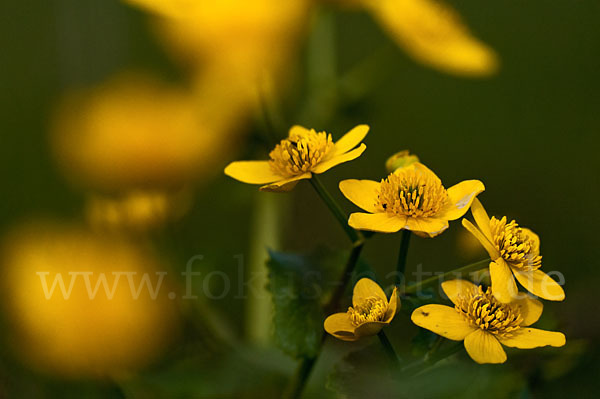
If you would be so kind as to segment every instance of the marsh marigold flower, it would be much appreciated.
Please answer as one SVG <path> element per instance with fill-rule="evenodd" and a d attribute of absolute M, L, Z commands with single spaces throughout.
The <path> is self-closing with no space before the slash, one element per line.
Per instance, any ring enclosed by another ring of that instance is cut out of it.
<path fill-rule="evenodd" d="M 423 164 L 416 162 L 406 167 L 398 169 L 380 182 L 368 180 L 359 180 L 351 179 L 340 182 L 339 187 L 342 192 L 348 199 L 369 213 L 351 213 L 348 224 L 355 229 L 389 233 L 393 233 L 402 229 L 406 229 L 424 237 L 433 237 L 448 229 L 448 221 L 458 219 L 466 213 L 475 197 L 485 189 L 483 183 L 477 180 L 467 180 L 446 189 L 439 178 Z"/>
<path fill-rule="evenodd" d="M 389 301 L 381 287 L 371 279 L 363 278 L 356 283 L 353 290 L 352 305 L 347 312 L 330 315 L 324 322 L 324 329 L 330 334 L 339 339 L 347 341 L 355 341 L 363 337 L 377 334 L 383 327 L 391 323 L 400 305 L 396 287 L 394 288 Z"/>
<path fill-rule="evenodd" d="M 519 226 L 514 220 L 508 223 L 506 217 L 499 219 L 494 217 L 490 218 L 481 203 L 477 199 L 473 204 L 471 210 L 478 227 L 474 226 L 469 220 L 463 219 L 462 224 L 468 231 L 476 237 L 489 254 L 492 260 L 490 264 L 490 274 L 493 291 L 496 298 L 503 302 L 509 302 L 517 292 L 515 277 L 522 286 L 530 292 L 542 298 L 549 300 L 559 301 L 565 298 L 564 290 L 556 281 L 540 270 L 542 258 L 540 254 L 540 241 L 538 235 L 526 228 Z"/>
<path fill-rule="evenodd" d="M 319 132 L 299 126 L 294 126 L 290 129 L 288 138 L 283 140 L 269 153 L 270 161 L 237 161 L 230 164 L 225 168 L 225 174 L 244 183 L 255 184 L 264 184 L 259 190 L 281 192 L 292 190 L 301 179 L 310 179 L 313 174 L 321 174 L 339 164 L 353 160 L 360 156 L 367 147 L 361 142 L 369 131 L 368 125 L 358 125 L 343 136 L 337 142 L 333 142 L 332 135 L 325 132 Z"/>
<path fill-rule="evenodd" d="M 451 280 L 442 283 L 442 288 L 455 307 L 436 304 L 430 304 L 417 308 L 412 314 L 411 319 L 417 325 L 453 341 L 464 341 L 465 348 L 472 359 L 478 363 L 504 363 L 507 358 L 502 345 L 521 349 L 528 349 L 545 346 L 559 347 L 565 345 L 565 337 L 562 333 L 537 329 L 528 327 L 540 318 L 543 308 L 543 303 L 526 295 L 507 303 L 498 302 L 490 288 L 485 289 L 465 280 Z"/>

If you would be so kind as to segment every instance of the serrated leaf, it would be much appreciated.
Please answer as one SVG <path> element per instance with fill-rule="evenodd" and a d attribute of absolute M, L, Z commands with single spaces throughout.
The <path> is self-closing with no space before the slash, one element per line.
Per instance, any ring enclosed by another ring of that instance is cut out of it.
<path fill-rule="evenodd" d="M 268 288 L 272 295 L 274 306 L 274 331 L 276 344 L 286 353 L 296 358 L 313 357 L 318 353 L 323 332 L 323 306 L 331 297 L 348 257 L 346 252 L 319 249 L 309 255 L 293 254 L 270 251 L 270 259 L 266 262 L 269 270 L 269 281 Z"/>

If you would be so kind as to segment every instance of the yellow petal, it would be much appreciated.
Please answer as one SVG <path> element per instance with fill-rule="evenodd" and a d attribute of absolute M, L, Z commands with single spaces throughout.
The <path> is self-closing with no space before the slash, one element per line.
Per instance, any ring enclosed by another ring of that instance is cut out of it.
<path fill-rule="evenodd" d="M 241 182 L 252 184 L 264 184 L 273 182 L 284 179 L 284 177 L 274 172 L 271 167 L 268 161 L 237 161 L 229 164 L 224 170 L 225 174 Z"/>
<path fill-rule="evenodd" d="M 370 180 L 362 180 L 350 179 L 348 180 L 344 180 L 339 183 L 339 188 L 345 197 L 359 207 L 368 212 L 373 213 L 377 212 L 376 204 L 377 198 L 377 193 L 381 183 Z"/>
<path fill-rule="evenodd" d="M 513 272 L 519 283 L 529 291 L 537 296 L 547 300 L 556 301 L 560 301 L 564 300 L 565 296 L 563 288 L 554 280 L 549 276 L 540 270 L 536 270 L 532 272 L 522 272 L 512 268 Z"/>
<path fill-rule="evenodd" d="M 377 283 L 372 280 L 368 278 L 361 278 L 355 285 L 353 290 L 353 294 L 352 301 L 354 307 L 355 307 L 365 302 L 367 298 L 371 297 L 375 297 L 379 299 L 384 300 L 387 305 L 388 301 L 384 291 Z"/>
<path fill-rule="evenodd" d="M 498 67 L 498 61 L 495 52 L 488 46 L 472 35 L 462 21 L 458 13 L 446 5 L 438 1 L 426 0 L 380 0 L 374 1 L 363 0 L 362 2 L 374 15 L 379 22 L 405 51 L 415 59 L 425 64 L 449 73 L 468 76 L 487 76 L 494 73 Z"/>
<path fill-rule="evenodd" d="M 416 162 L 406 167 L 409 168 L 413 168 L 423 174 L 427 175 L 431 178 L 440 182 L 441 185 L 441 181 L 439 178 L 433 171 L 423 164 L 419 162 Z"/>
<path fill-rule="evenodd" d="M 462 224 L 469 232 L 475 236 L 490 256 L 492 260 L 496 260 L 496 259 L 500 258 L 500 254 L 493 244 L 486 238 L 484 234 L 473 225 L 470 221 L 466 219 L 462 219 Z"/>
<path fill-rule="evenodd" d="M 485 190 L 485 187 L 481 181 L 477 180 L 467 180 L 450 187 L 447 191 L 449 199 L 448 205 L 442 210 L 438 216 L 440 218 L 448 220 L 455 220 L 463 216 L 467 212 L 476 196 Z"/>
<path fill-rule="evenodd" d="M 366 230 L 384 233 L 395 233 L 406 226 L 406 217 L 402 217 L 388 214 L 384 212 L 382 213 L 376 213 L 372 214 L 368 213 L 352 213 L 349 218 L 348 224 L 352 227 L 359 230 Z"/>
<path fill-rule="evenodd" d="M 540 240 L 538 235 L 531 230 L 527 228 L 522 228 L 522 233 L 523 233 L 531 240 L 533 248 L 532 251 L 532 255 L 536 256 L 539 255 L 540 249 Z"/>
<path fill-rule="evenodd" d="M 444 281 L 441 285 L 444 292 L 453 303 L 457 305 L 457 296 L 465 296 L 472 292 L 477 291 L 477 286 L 471 282 L 467 280 L 459 279 Z"/>
<path fill-rule="evenodd" d="M 465 337 L 473 332 L 474 328 L 470 326 L 464 316 L 459 313 L 453 308 L 448 306 L 435 304 L 428 304 L 420 307 L 414 310 L 411 316 L 411 320 L 418 326 L 429 330 L 448 339 L 459 341 L 465 339 Z"/>
<path fill-rule="evenodd" d="M 393 291 L 390 297 L 388 308 L 384 317 L 384 322 L 386 323 L 390 323 L 394 317 L 397 311 L 397 310 L 400 306 L 400 299 L 398 295 L 397 288 L 398 287 L 394 287 Z"/>
<path fill-rule="evenodd" d="M 507 359 L 506 354 L 497 338 L 491 334 L 479 329 L 477 329 L 466 337 L 464 341 L 465 348 L 472 359 L 480 364 L 489 363 L 504 363 Z"/>
<path fill-rule="evenodd" d="M 294 125 L 289 129 L 288 136 L 289 137 L 294 135 L 305 136 L 310 132 L 310 129 L 308 129 L 302 126 L 298 125 Z"/>
<path fill-rule="evenodd" d="M 309 172 L 283 180 L 282 180 L 260 187 L 260 191 L 275 192 L 287 192 L 293 189 L 300 180 L 306 179 L 310 179 L 313 175 Z"/>
<path fill-rule="evenodd" d="M 355 127 L 338 140 L 335 144 L 333 151 L 333 156 L 341 155 L 349 151 L 361 143 L 366 136 L 369 130 L 369 126 L 363 124 Z"/>
<path fill-rule="evenodd" d="M 490 219 L 486 211 L 481 203 L 479 199 L 475 198 L 471 206 L 471 212 L 479 229 L 489 241 L 493 240 L 491 231 L 490 226 Z"/>
<path fill-rule="evenodd" d="M 496 262 L 491 262 L 489 267 L 493 296 L 501 302 L 508 303 L 514 300 L 518 294 L 518 290 L 511 270 L 503 259 L 499 258 Z"/>
<path fill-rule="evenodd" d="M 536 322 L 540 317 L 542 313 L 543 309 L 543 303 L 540 301 L 529 296 L 525 294 L 521 294 L 523 297 L 515 300 L 513 303 L 518 307 L 523 318 L 522 326 L 528 326 Z"/>
<path fill-rule="evenodd" d="M 360 325 L 356 328 L 355 333 L 356 337 L 362 337 L 376 335 L 382 328 L 389 323 L 383 322 L 378 322 L 372 321 L 374 322 L 367 322 Z"/>
<path fill-rule="evenodd" d="M 366 144 L 361 144 L 358 148 L 340 155 L 337 155 L 330 159 L 322 162 L 316 165 L 311 171 L 317 174 L 321 174 L 335 166 L 342 163 L 348 162 L 357 158 L 364 152 L 366 148 Z"/>
<path fill-rule="evenodd" d="M 449 226 L 447 221 L 442 219 L 432 218 L 424 218 L 408 217 L 406 229 L 410 230 L 416 233 L 423 233 L 429 237 L 434 237 L 440 234 L 448 228 Z"/>
<path fill-rule="evenodd" d="M 355 326 L 351 322 L 349 318 L 347 313 L 336 313 L 331 315 L 326 319 L 324 323 L 324 327 L 325 331 L 337 338 L 342 340 L 349 341 L 354 341 L 359 338 L 354 334 Z"/>
<path fill-rule="evenodd" d="M 565 345 L 566 341 L 565 334 L 558 332 L 548 331 L 532 328 L 520 328 L 512 333 L 509 337 L 499 339 L 501 343 L 507 346 L 523 349 L 528 349 L 545 346 L 561 347 Z"/>

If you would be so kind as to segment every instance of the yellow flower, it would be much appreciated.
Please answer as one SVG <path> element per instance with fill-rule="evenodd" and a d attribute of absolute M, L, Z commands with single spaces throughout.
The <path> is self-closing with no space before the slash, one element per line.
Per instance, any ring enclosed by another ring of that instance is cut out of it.
<path fill-rule="evenodd" d="M 539 255 L 540 239 L 533 231 L 519 226 L 514 220 L 507 224 L 506 216 L 499 220 L 494 217 L 490 218 L 480 202 L 476 199 L 472 206 L 471 211 L 479 229 L 466 219 L 462 221 L 463 226 L 479 240 L 491 257 L 490 270 L 491 282 L 495 297 L 502 302 L 509 302 L 517 292 L 517 288 L 514 277 L 518 280 L 521 285 L 530 292 L 540 297 L 548 300 L 559 301 L 565 298 L 564 290 L 556 281 L 540 270 L 542 257 Z"/>
<path fill-rule="evenodd" d="M 6 307 L 15 345 L 15 354 L 30 366 L 49 373 L 71 378 L 114 377 L 144 368 L 158 359 L 167 349 L 170 342 L 177 336 L 179 323 L 176 304 L 167 294 L 170 290 L 165 276 L 159 277 L 164 267 L 149 251 L 133 245 L 119 235 L 115 236 L 95 234 L 81 228 L 52 224 L 39 223 L 15 229 L 4 241 L 0 255 L 3 267 L 2 284 L 3 303 Z"/>
<path fill-rule="evenodd" d="M 466 213 L 475 197 L 485 189 L 483 183 L 477 180 L 468 180 L 455 185 L 446 190 L 437 176 L 423 164 L 417 162 L 397 170 L 379 183 L 371 180 L 357 180 L 353 179 L 340 182 L 339 187 L 343 194 L 352 202 L 369 213 L 351 213 L 348 224 L 355 229 L 389 233 L 393 233 L 402 229 L 406 229 L 425 237 L 433 237 L 448 229 L 448 221 L 458 219 Z"/>
<path fill-rule="evenodd" d="M 368 9 L 398 44 L 402 47 L 416 60 L 445 72 L 459 75 L 474 76 L 486 76 L 495 73 L 498 68 L 498 60 L 494 51 L 488 46 L 472 35 L 461 20 L 457 12 L 438 0 L 358 0 L 362 5 Z"/>
<path fill-rule="evenodd" d="M 259 190 L 279 192 L 290 191 L 301 179 L 310 179 L 313 173 L 320 174 L 339 164 L 353 160 L 360 156 L 367 147 L 361 142 L 369 131 L 368 125 L 358 125 L 334 143 L 330 134 L 323 132 L 317 132 L 313 129 L 309 130 L 300 126 L 294 126 L 290 129 L 288 138 L 281 141 L 270 153 L 270 161 L 241 161 L 233 162 L 225 168 L 225 174 L 244 183 L 255 184 L 265 184 Z M 355 148 L 360 143 L 359 147 Z"/>
<path fill-rule="evenodd" d="M 394 317 L 399 306 L 400 306 L 396 288 L 393 289 L 389 302 L 384 292 L 379 285 L 370 279 L 363 278 L 356 283 L 353 291 L 352 306 L 344 313 L 336 313 L 328 317 L 324 323 L 324 329 L 330 334 L 339 339 L 347 341 L 355 341 L 365 336 L 369 336 L 377 334 L 382 328 L 390 323 Z"/>
<path fill-rule="evenodd" d="M 523 294 L 518 298 L 509 303 L 501 303 L 494 297 L 490 288 L 484 291 L 482 287 L 465 280 L 451 280 L 442 283 L 442 289 L 454 304 L 454 308 L 445 305 L 431 304 L 417 308 L 412 314 L 411 319 L 417 325 L 451 340 L 460 341 L 464 340 L 464 346 L 471 358 L 478 363 L 502 363 L 506 361 L 506 355 L 502 346 L 526 349 L 547 346 L 559 347 L 565 345 L 565 337 L 562 333 L 542 330 L 528 327 L 540 318 L 544 305 L 539 301 Z"/>
<path fill-rule="evenodd" d="M 234 130 L 230 129 L 233 118 L 225 112 L 227 103 L 213 97 L 200 100 L 185 89 L 172 86 L 142 74 L 126 74 L 118 76 L 99 86 L 76 93 L 69 93 L 58 109 L 54 121 L 52 136 L 53 149 L 60 165 L 69 178 L 82 185 L 108 191 L 136 188 L 168 188 L 177 187 L 214 173 L 215 165 L 219 163 L 235 141 L 231 136 Z"/>

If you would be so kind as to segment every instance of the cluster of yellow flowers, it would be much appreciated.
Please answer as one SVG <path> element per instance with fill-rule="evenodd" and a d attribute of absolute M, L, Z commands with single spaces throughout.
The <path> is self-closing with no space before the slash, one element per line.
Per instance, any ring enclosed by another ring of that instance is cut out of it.
<path fill-rule="evenodd" d="M 450 221 L 460 219 L 470 208 L 478 228 L 465 218 L 462 225 L 479 240 L 491 257 L 489 267 L 491 286 L 484 289 L 466 280 L 450 280 L 442 283 L 442 289 L 454 306 L 430 304 L 417 308 L 410 317 L 414 323 L 450 340 L 464 341 L 465 348 L 472 359 L 479 363 L 502 363 L 507 359 L 502 345 L 524 349 L 550 345 L 557 347 L 565 345 L 565 334 L 528 327 L 540 318 L 543 306 L 540 301 L 518 290 L 515 279 L 530 293 L 544 299 L 556 301 L 564 300 L 564 290 L 552 278 L 540 270 L 541 262 L 539 237 L 529 229 L 521 227 L 514 221 L 508 223 L 506 218 L 490 218 L 477 197 L 485 188 L 480 180 L 467 180 L 446 189 L 439 178 L 415 157 L 403 153 L 388 160 L 388 169 L 391 173 L 379 182 L 368 180 L 343 180 L 338 185 L 344 196 L 366 212 L 351 213 L 348 223 L 353 229 L 384 233 L 394 233 L 404 229 L 423 237 L 435 237 L 447 229 Z M 291 190 L 299 181 L 324 172 L 336 165 L 359 157 L 367 147 L 362 142 L 369 130 L 368 126 L 360 124 L 334 143 L 330 134 L 297 126 L 291 127 L 288 138 L 281 141 L 271 153 L 269 161 L 240 161 L 229 164 L 225 170 L 226 174 L 242 182 L 262 185 L 261 190 L 283 192 Z M 392 321 L 400 304 L 399 287 L 395 287 L 389 299 L 378 283 L 363 277 L 354 287 L 352 306 L 345 312 L 330 315 L 324 322 L 324 328 L 328 333 L 341 340 L 352 341 L 379 333 L 381 329 Z"/>

